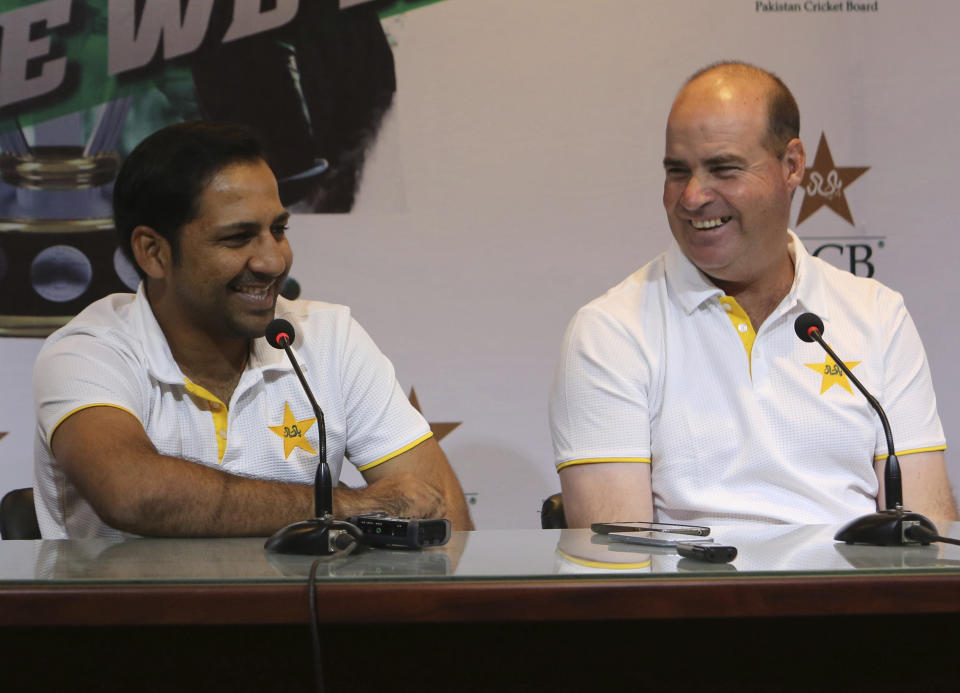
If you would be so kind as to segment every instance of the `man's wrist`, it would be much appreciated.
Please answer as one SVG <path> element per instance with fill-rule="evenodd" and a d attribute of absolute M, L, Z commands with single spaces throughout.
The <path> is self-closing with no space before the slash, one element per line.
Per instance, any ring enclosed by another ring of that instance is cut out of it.
<path fill-rule="evenodd" d="M 389 515 L 396 516 L 403 516 L 403 504 L 399 498 L 388 498 L 372 491 L 370 487 L 352 488 L 344 486 L 339 486 L 333 490 L 333 516 L 340 518 L 344 518 L 354 515 L 375 512 L 385 512 Z"/>

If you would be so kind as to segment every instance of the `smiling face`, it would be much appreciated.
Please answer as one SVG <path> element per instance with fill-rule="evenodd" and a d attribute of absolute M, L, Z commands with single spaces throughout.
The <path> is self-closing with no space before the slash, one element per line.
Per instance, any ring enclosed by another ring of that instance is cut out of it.
<path fill-rule="evenodd" d="M 765 78 L 714 70 L 697 77 L 684 88 L 673 105 L 667 124 L 664 164 L 665 174 L 663 200 L 672 234 L 689 260 L 712 279 L 746 286 L 793 269 L 788 250 L 787 226 L 792 192 L 802 180 L 805 156 L 800 139 L 790 140 L 781 156 L 771 150 L 768 129 L 768 97 L 770 85 Z"/>
<path fill-rule="evenodd" d="M 264 335 L 267 324 L 273 319 L 277 297 L 292 263 L 292 253 L 285 234 L 288 215 L 280 201 L 275 177 L 265 162 L 257 160 L 228 165 L 211 178 L 200 196 L 197 216 L 180 229 L 178 262 L 170 262 L 166 280 L 172 313 L 183 327 L 203 331 L 215 339 L 224 337 L 250 339 Z"/>

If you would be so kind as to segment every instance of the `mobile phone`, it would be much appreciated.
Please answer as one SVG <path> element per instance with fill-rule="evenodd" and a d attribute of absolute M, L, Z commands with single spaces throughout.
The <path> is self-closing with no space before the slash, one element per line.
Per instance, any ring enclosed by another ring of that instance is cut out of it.
<path fill-rule="evenodd" d="M 713 540 L 709 538 L 705 539 L 701 537 L 695 538 L 680 538 L 674 534 L 654 531 L 631 531 L 627 532 L 611 532 L 607 533 L 612 540 L 622 542 L 649 546 L 668 547 L 675 547 L 682 544 L 712 542 Z"/>
<path fill-rule="evenodd" d="M 700 543 L 695 543 L 691 544 L 678 544 L 676 548 L 678 554 L 685 558 L 712 563 L 728 563 L 734 560 L 738 553 L 736 548 L 732 546 L 722 545 L 711 545 Z"/>
<path fill-rule="evenodd" d="M 596 523 L 591 524 L 591 530 L 597 533 L 606 534 L 613 532 L 630 532 L 655 531 L 664 533 L 687 534 L 698 536 L 708 536 L 711 531 L 709 527 L 683 524 L 634 521 L 622 522 Z"/>

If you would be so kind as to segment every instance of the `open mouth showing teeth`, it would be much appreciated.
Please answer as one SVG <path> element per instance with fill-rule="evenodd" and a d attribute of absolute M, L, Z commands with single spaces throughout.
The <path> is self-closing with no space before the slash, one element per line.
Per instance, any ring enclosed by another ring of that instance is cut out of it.
<path fill-rule="evenodd" d="M 718 227 L 728 222 L 733 217 L 727 216 L 704 220 L 693 220 L 690 222 L 693 227 L 699 230 L 705 230 Z"/>
<path fill-rule="evenodd" d="M 237 285 L 230 287 L 235 291 L 251 299 L 258 300 L 262 300 L 266 299 L 272 295 L 273 283 L 263 286 Z"/>

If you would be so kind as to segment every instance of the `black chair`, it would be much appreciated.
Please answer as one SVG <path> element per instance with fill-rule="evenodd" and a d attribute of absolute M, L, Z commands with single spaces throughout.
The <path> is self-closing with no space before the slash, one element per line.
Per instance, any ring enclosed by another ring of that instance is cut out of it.
<path fill-rule="evenodd" d="M 564 512 L 562 494 L 556 493 L 549 497 L 543 502 L 541 510 L 541 527 L 544 529 L 563 529 L 567 528 Z"/>
<path fill-rule="evenodd" d="M 0 538 L 5 540 L 22 539 L 40 539 L 41 535 L 34 505 L 33 488 L 22 488 L 13 490 L 4 495 L 0 503 Z"/>

